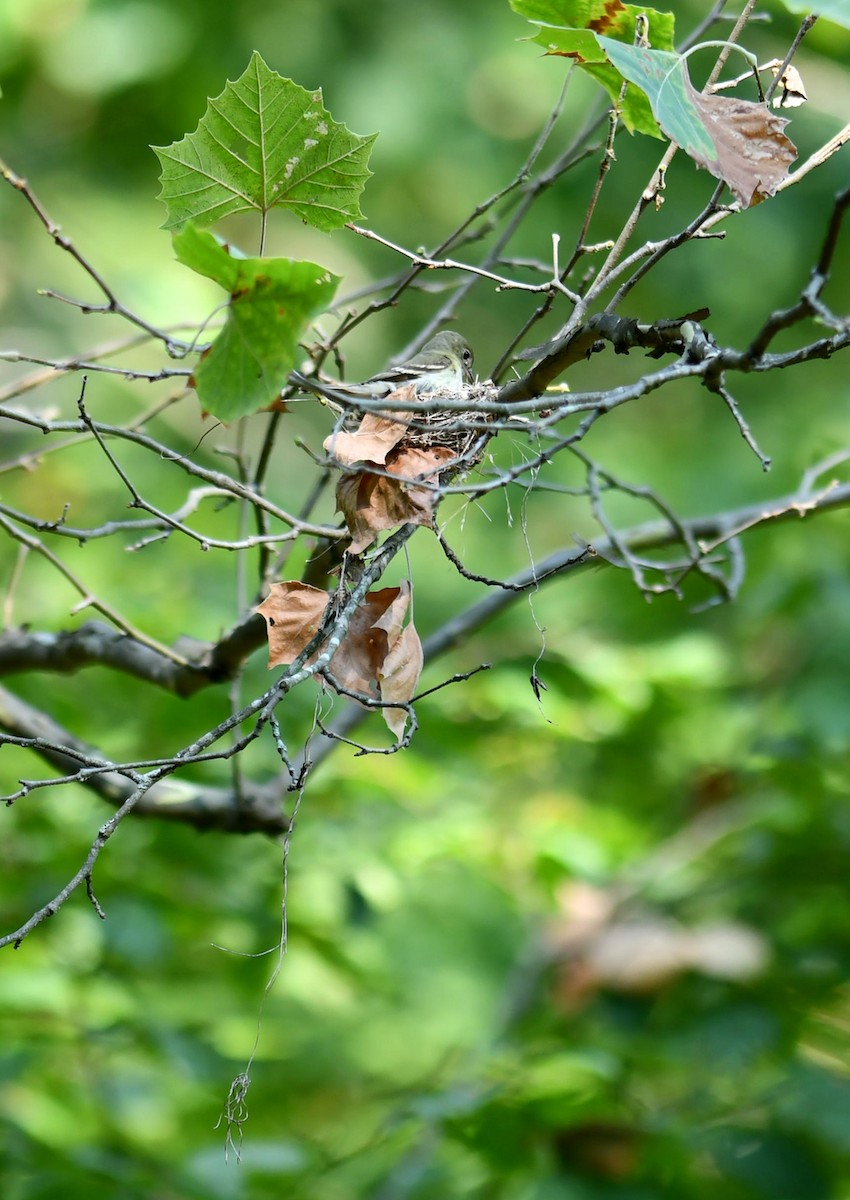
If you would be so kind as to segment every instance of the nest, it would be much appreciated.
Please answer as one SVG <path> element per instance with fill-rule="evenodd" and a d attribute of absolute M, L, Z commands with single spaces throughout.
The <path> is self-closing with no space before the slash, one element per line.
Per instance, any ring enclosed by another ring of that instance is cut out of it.
<path fill-rule="evenodd" d="M 399 443 L 400 448 L 407 447 L 426 449 L 439 446 L 450 449 L 457 458 L 467 460 L 471 465 L 479 460 L 485 445 L 491 435 L 486 428 L 493 420 L 495 414 L 473 407 L 467 410 L 458 408 L 442 409 L 438 407 L 441 397 L 451 401 L 455 406 L 461 401 L 473 404 L 483 401 L 491 402 L 496 396 L 498 391 L 492 383 L 479 382 L 462 389 L 462 391 L 430 392 L 422 399 L 428 410 L 421 414 L 410 412 L 393 414 L 395 419 L 404 418 L 410 422 L 406 432 Z"/>

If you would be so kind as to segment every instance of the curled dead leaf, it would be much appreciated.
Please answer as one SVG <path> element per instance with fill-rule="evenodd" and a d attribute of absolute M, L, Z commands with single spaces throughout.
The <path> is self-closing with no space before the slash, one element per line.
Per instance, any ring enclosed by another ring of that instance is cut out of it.
<path fill-rule="evenodd" d="M 772 195 L 788 175 L 788 167 L 797 155 L 796 147 L 782 132 L 789 120 L 775 114 L 764 104 L 706 93 L 697 93 L 686 78 L 686 88 L 714 145 L 715 157 L 689 151 L 696 161 L 729 186 L 744 206 L 749 207 Z"/>
<path fill-rule="evenodd" d="M 654 116 L 663 132 L 697 163 L 729 186 L 745 208 L 773 195 L 788 176 L 788 167 L 796 156 L 796 148 L 783 132 L 788 120 L 772 112 L 767 105 L 695 90 L 689 78 L 685 56 L 623 43 L 597 34 L 597 39 L 609 60 L 625 78 L 645 92 L 650 102 Z"/>
<path fill-rule="evenodd" d="M 395 449 L 387 457 L 384 468 L 387 474 L 375 474 L 366 463 L 363 470 L 343 475 L 336 486 L 337 508 L 343 515 L 352 538 L 350 553 L 359 554 L 373 542 L 379 533 L 402 524 L 430 525 L 439 494 L 436 486 L 441 469 L 456 457 L 453 451 L 444 446 L 434 446 L 427 450 L 408 447 Z"/>
<path fill-rule="evenodd" d="M 406 413 L 392 414 L 369 413 L 364 416 L 357 429 L 352 431 L 338 430 L 324 440 L 323 447 L 339 464 L 346 466 L 361 462 L 385 463 L 388 456 L 408 431 L 409 423 L 395 417 L 403 418 Z"/>
<path fill-rule="evenodd" d="M 318 631 L 330 598 L 329 592 L 296 581 L 272 584 L 269 595 L 256 609 L 266 619 L 269 650 L 269 668 L 293 662 L 303 651 Z"/>
<path fill-rule="evenodd" d="M 414 625 L 403 625 L 409 606 L 411 594 L 410 584 L 404 580 L 399 587 L 390 587 L 368 594 L 353 616 L 346 635 L 331 662 L 331 673 L 336 681 L 347 690 L 369 698 L 407 702 L 414 696 L 423 662 L 421 643 Z M 385 721 L 392 733 L 399 739 L 403 733 L 408 715 L 404 709 L 385 708 L 381 710 Z"/>
<path fill-rule="evenodd" d="M 410 603 L 411 591 L 409 583 L 405 581 L 398 587 L 388 587 L 368 594 L 352 615 L 342 641 L 329 662 L 329 675 L 342 691 L 356 698 L 408 702 L 415 693 L 423 663 L 421 642 L 412 623 L 404 624 Z M 331 594 L 299 582 L 273 583 L 269 595 L 257 609 L 267 622 L 270 668 L 292 662 L 304 651 L 318 631 L 331 599 Z M 381 710 L 387 725 L 396 738 L 402 737 L 407 719 L 406 710 L 399 708 L 386 708 Z"/>
<path fill-rule="evenodd" d="M 779 79 L 779 84 L 773 96 L 772 103 L 773 108 L 786 108 L 797 107 L 805 103 L 808 98 L 802 78 L 797 68 L 789 64 L 782 73 Z M 782 66 L 782 60 L 774 59 L 765 64 L 776 79 Z"/>
<path fill-rule="evenodd" d="M 396 700 L 408 702 L 415 693 L 423 665 L 423 649 L 415 626 L 411 623 L 404 627 L 389 648 L 378 674 L 382 700 L 388 701 Z M 391 732 L 399 739 L 403 734 L 407 719 L 407 712 L 400 708 L 388 708 L 383 710 L 384 718 Z"/>

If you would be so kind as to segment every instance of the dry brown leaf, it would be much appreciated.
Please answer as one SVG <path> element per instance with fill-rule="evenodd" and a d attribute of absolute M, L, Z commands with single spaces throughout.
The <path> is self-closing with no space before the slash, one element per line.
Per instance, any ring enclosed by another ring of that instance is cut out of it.
<path fill-rule="evenodd" d="M 424 662 L 421 641 L 412 622 L 403 628 L 403 622 L 409 603 L 409 585 L 405 583 L 400 590 L 398 599 L 387 610 L 375 626 L 387 632 L 387 653 L 379 668 L 378 677 L 382 699 L 386 701 L 396 700 L 408 702 L 415 692 Z M 383 714 L 386 722 L 392 733 L 399 739 L 403 733 L 407 718 L 406 712 L 402 709 L 384 709 Z"/>
<path fill-rule="evenodd" d="M 805 103 L 808 98 L 802 78 L 797 68 L 789 64 L 783 72 L 779 80 L 779 84 L 772 99 L 773 108 L 797 107 Z M 782 65 L 782 60 L 774 59 L 765 64 L 776 78 Z"/>
<path fill-rule="evenodd" d="M 408 411 L 395 412 L 389 410 L 380 412 L 368 412 L 362 418 L 356 430 L 337 430 L 324 440 L 323 447 L 339 464 L 346 465 L 362 462 L 371 462 L 381 465 L 385 463 L 389 454 L 408 432 L 411 415 Z M 411 383 L 391 392 L 386 398 L 388 402 L 395 400 L 406 403 L 416 401 L 415 385 Z"/>
<path fill-rule="evenodd" d="M 266 619 L 269 648 L 269 668 L 279 665 L 291 663 L 304 649 L 318 630 L 330 597 L 327 592 L 299 582 L 272 583 L 269 596 L 256 609 Z"/>
<path fill-rule="evenodd" d="M 359 554 L 373 542 L 379 532 L 404 524 L 430 525 L 438 496 L 435 486 L 440 470 L 456 456 L 448 447 L 436 446 L 428 449 L 407 447 L 392 451 L 386 462 L 387 475 L 376 475 L 367 469 L 342 476 L 337 485 L 337 509 L 342 512 L 352 538 L 350 553 Z"/>
<path fill-rule="evenodd" d="M 348 551 L 353 554 L 359 554 L 374 542 L 379 532 L 407 522 L 409 518 L 409 506 L 393 480 L 364 471 L 342 476 L 338 482 L 336 492 L 337 508 L 343 515 L 352 539 Z"/>
<path fill-rule="evenodd" d="M 717 159 L 701 155 L 689 148 L 688 152 L 698 163 L 727 184 L 746 208 L 772 195 L 788 175 L 788 167 L 797 155 L 796 147 L 782 132 L 789 120 L 774 113 L 764 104 L 706 93 L 697 93 L 686 77 L 685 85 L 716 150 Z"/>
<path fill-rule="evenodd" d="M 332 660 L 331 672 L 339 684 L 349 690 L 370 698 L 389 700 L 409 701 L 415 691 L 422 666 L 421 644 L 413 626 L 402 626 L 410 601 L 410 585 L 404 580 L 399 588 L 386 588 L 368 595 L 352 619 L 346 636 Z M 391 732 L 398 738 L 402 736 L 407 718 L 403 709 L 382 709 L 382 714 Z"/>
<path fill-rule="evenodd" d="M 782 131 L 789 122 L 771 111 L 768 105 L 697 91 L 688 77 L 686 57 L 665 51 L 626 45 L 614 39 L 596 35 L 609 60 L 625 78 L 639 87 L 648 97 L 656 120 L 665 134 L 696 162 L 730 187 L 745 207 L 754 204 L 773 194 L 788 175 L 787 167 L 796 158 L 796 149 Z"/>
<path fill-rule="evenodd" d="M 408 702 L 415 692 L 423 662 L 421 643 L 412 624 L 404 626 L 411 595 L 410 585 L 405 581 L 398 587 L 389 587 L 368 594 L 352 616 L 347 631 L 330 663 L 330 674 L 341 688 L 367 699 Z M 317 632 L 331 597 L 329 593 L 298 582 L 272 584 L 270 595 L 257 609 L 266 620 L 269 644 L 269 667 L 290 663 L 303 651 Z M 399 739 L 403 733 L 408 715 L 402 708 L 381 709 L 389 729 Z"/>
<path fill-rule="evenodd" d="M 352 616 L 347 633 L 331 662 L 330 673 L 345 688 L 369 698 L 380 699 L 379 673 L 381 665 L 388 653 L 388 635 L 380 623 L 386 614 L 399 600 L 401 588 L 390 587 L 368 594 Z M 405 610 L 409 601 L 409 593 L 402 602 Z"/>
<path fill-rule="evenodd" d="M 408 581 L 403 581 L 397 589 L 390 588 L 384 589 L 382 593 L 372 593 L 373 596 L 396 593 L 389 603 L 385 605 L 381 614 L 374 622 L 374 627 L 382 631 L 386 634 L 388 648 L 393 646 L 401 634 L 411 595 L 411 588 Z"/>
<path fill-rule="evenodd" d="M 325 439 L 323 447 L 339 464 L 350 465 L 360 462 L 373 462 L 380 465 L 385 463 L 388 456 L 409 430 L 409 423 L 393 419 L 397 416 L 406 417 L 407 413 L 370 413 L 364 416 L 356 431 L 338 430 Z"/>
<path fill-rule="evenodd" d="M 421 642 L 413 623 L 403 629 L 388 653 L 379 673 L 382 700 L 409 702 L 415 693 L 423 665 L 423 652 Z M 397 708 L 383 709 L 384 720 L 391 731 L 398 740 L 403 734 L 407 719 L 406 710 Z"/>

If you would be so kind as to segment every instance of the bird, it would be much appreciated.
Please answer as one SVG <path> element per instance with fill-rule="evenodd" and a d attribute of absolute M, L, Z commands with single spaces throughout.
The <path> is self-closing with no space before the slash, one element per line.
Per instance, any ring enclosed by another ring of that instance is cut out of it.
<path fill-rule="evenodd" d="M 366 399 L 380 399 L 412 383 L 417 398 L 432 392 L 458 393 L 473 382 L 473 352 L 464 337 L 455 331 L 443 331 L 434 336 L 410 359 L 400 364 L 389 367 L 357 385 L 344 382 L 329 384 L 295 370 L 290 373 L 289 379 L 302 390 L 306 389 L 332 402 L 348 402 Z"/>

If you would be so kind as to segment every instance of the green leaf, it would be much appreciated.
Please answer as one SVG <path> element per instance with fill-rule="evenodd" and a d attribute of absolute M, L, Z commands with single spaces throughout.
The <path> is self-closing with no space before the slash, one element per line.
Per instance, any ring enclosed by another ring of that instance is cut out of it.
<path fill-rule="evenodd" d="M 188 223 L 181 231 L 171 235 L 177 260 L 196 272 L 213 280 L 230 292 L 234 292 L 238 285 L 240 264 L 245 263 L 247 259 L 209 233 L 200 231 L 194 223 Z"/>
<path fill-rule="evenodd" d="M 666 35 L 657 26 L 672 26 L 673 18 L 672 14 L 638 6 L 617 3 L 612 5 L 611 0 L 510 0 L 511 6 L 515 12 L 533 22 L 577 29 L 585 29 L 620 38 L 630 24 L 633 36 L 635 14 L 646 13 L 650 23 L 650 39 L 653 44 Z"/>
<path fill-rule="evenodd" d="M 622 118 L 629 132 L 638 132 L 659 138 L 663 136 L 646 97 L 640 90 L 628 89 L 620 104 L 623 77 L 607 60 L 592 32 L 582 29 L 562 29 L 546 26 L 532 40 L 537 44 L 541 45 L 548 56 L 561 56 L 573 59 L 586 73 L 595 79 L 605 88 L 614 104 L 619 103 Z"/>
<path fill-rule="evenodd" d="M 781 0 L 785 8 L 795 14 L 815 14 L 821 16 L 847 28 L 850 28 L 850 0 L 823 0 L 819 3 L 808 3 L 803 0 Z"/>
<path fill-rule="evenodd" d="M 376 135 L 360 137 L 332 119 L 323 106 L 321 89 L 311 93 L 271 70 L 255 50 L 246 72 L 209 103 L 196 131 L 167 147 L 153 147 L 162 165 L 160 196 L 168 210 L 165 228 L 181 228 L 189 219 L 204 227 L 232 213 L 253 209 L 265 213 L 274 207 L 288 207 L 310 225 L 328 231 L 361 217 L 359 198 L 370 172 L 366 164 Z"/>
<path fill-rule="evenodd" d="M 607 0 L 510 0 L 512 9 L 540 27 L 532 40 L 543 47 L 547 55 L 568 57 L 603 86 L 615 104 L 619 103 L 623 122 L 629 130 L 658 138 L 663 136 L 646 96 L 640 90 L 628 89 L 620 104 L 623 76 L 602 51 L 594 34 L 603 33 L 620 42 L 630 45 L 635 41 L 636 19 L 640 14 L 648 17 L 650 42 L 663 51 L 672 50 L 674 42 L 674 15 L 632 5 L 622 5 L 612 12 Z"/>
<path fill-rule="evenodd" d="M 600 36 L 597 41 L 619 73 L 646 93 L 658 122 L 669 138 L 690 154 L 697 152 L 706 157 L 716 157 L 714 147 L 692 99 L 692 93 L 683 58 L 674 53 L 644 49 Z"/>
<path fill-rule="evenodd" d="M 296 361 L 298 343 L 309 321 L 328 307 L 340 279 L 315 263 L 278 258 L 237 257 L 211 235 L 189 224 L 172 238 L 178 260 L 198 273 L 208 276 L 230 293 L 226 325 L 203 355 L 192 381 L 204 409 L 227 423 L 273 404 Z"/>

